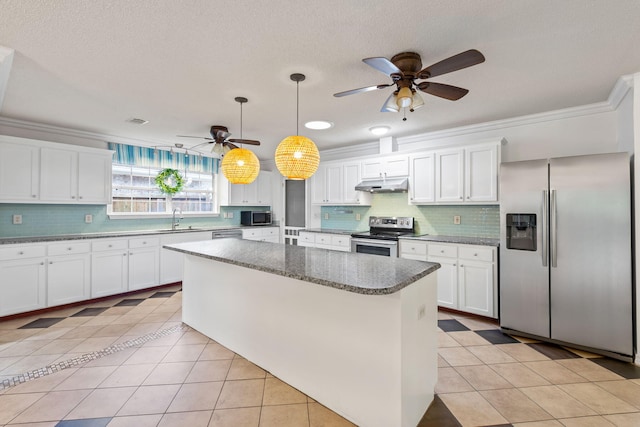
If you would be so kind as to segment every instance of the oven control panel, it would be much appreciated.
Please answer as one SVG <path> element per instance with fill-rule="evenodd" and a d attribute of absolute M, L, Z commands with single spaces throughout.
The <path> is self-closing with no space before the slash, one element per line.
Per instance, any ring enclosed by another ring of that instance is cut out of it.
<path fill-rule="evenodd" d="M 369 224 L 370 228 L 382 228 L 404 230 L 413 230 L 414 217 L 391 217 L 369 216 Z"/>

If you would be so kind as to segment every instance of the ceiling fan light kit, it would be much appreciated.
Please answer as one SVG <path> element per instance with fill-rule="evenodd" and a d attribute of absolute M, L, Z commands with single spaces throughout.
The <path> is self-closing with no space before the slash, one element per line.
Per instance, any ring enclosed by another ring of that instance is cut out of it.
<path fill-rule="evenodd" d="M 427 81 L 416 83 L 416 79 L 427 79 L 482 63 L 486 60 L 480 51 L 471 49 L 443 60 L 423 69 L 420 55 L 414 52 L 403 52 L 393 56 L 391 60 L 381 57 L 364 58 L 363 62 L 376 69 L 388 75 L 392 80 L 393 84 L 383 84 L 345 91 L 334 94 L 335 97 L 341 97 L 358 93 L 381 89 L 395 85 L 397 89 L 387 99 L 383 105 L 381 112 L 398 112 L 402 109 L 407 108 L 412 112 L 425 104 L 415 89 L 426 93 L 446 99 L 455 101 L 466 95 L 470 91 L 455 86 Z"/>
<path fill-rule="evenodd" d="M 298 135 L 299 113 L 299 82 L 305 80 L 304 74 L 295 73 L 290 76 L 291 80 L 296 82 L 297 95 L 296 112 L 296 135 L 287 137 L 282 140 L 278 146 L 275 153 L 275 162 L 278 169 L 282 175 L 288 179 L 295 180 L 305 180 L 312 176 L 316 171 L 319 165 L 320 157 L 318 150 L 314 142 L 310 139 L 306 137 Z"/>

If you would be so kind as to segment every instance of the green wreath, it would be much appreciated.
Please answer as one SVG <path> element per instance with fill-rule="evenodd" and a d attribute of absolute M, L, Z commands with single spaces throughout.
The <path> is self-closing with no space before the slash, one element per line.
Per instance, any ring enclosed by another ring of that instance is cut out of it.
<path fill-rule="evenodd" d="M 168 168 L 161 171 L 155 178 L 155 182 L 163 193 L 165 193 L 169 195 L 173 195 L 177 193 L 182 189 L 184 185 L 184 181 L 178 170 L 169 168 Z"/>

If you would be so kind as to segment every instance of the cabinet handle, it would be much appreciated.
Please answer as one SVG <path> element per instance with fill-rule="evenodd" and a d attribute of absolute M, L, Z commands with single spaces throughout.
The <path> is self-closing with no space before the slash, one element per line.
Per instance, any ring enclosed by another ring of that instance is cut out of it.
<path fill-rule="evenodd" d="M 83 196 L 79 196 L 79 199 L 83 199 Z"/>
<path fill-rule="evenodd" d="M 37 197 L 34 193 L 34 195 L 32 195 L 32 198 L 36 198 Z"/>
<path fill-rule="evenodd" d="M 439 251 L 442 253 L 444 253 L 444 250 Z"/>
<path fill-rule="evenodd" d="M 49 263 L 50 265 L 54 263 L 52 262 L 51 260 Z"/>
<path fill-rule="evenodd" d="M 72 247 L 68 247 L 67 250 L 70 251 L 72 250 Z"/>
<path fill-rule="evenodd" d="M 148 243 L 145 241 L 142 242 L 143 245 Z"/>
<path fill-rule="evenodd" d="M 456 266 L 455 262 L 453 265 L 454 266 Z"/>
<path fill-rule="evenodd" d="M 464 267 L 465 266 L 461 264 L 460 267 Z"/>
<path fill-rule="evenodd" d="M 40 265 L 44 265 L 44 262 L 41 262 Z"/>
<path fill-rule="evenodd" d="M 474 256 L 476 257 L 479 255 L 476 253 L 474 253 Z"/>
<path fill-rule="evenodd" d="M 109 244 L 108 247 L 111 248 L 112 246 L 113 245 Z"/>
<path fill-rule="evenodd" d="M 127 256 L 127 253 L 123 253 L 123 256 Z"/>
<path fill-rule="evenodd" d="M 75 196 L 71 196 L 72 200 L 73 199 L 77 198 Z"/>
<path fill-rule="evenodd" d="M 25 253 L 23 251 L 19 251 L 18 253 L 19 255 L 23 255 Z"/>

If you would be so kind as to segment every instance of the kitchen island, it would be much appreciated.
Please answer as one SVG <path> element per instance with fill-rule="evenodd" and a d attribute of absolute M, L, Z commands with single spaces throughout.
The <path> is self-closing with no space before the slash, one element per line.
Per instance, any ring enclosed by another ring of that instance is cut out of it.
<path fill-rule="evenodd" d="M 185 253 L 183 289 L 183 322 L 263 368 L 359 426 L 416 426 L 432 400 L 437 377 L 437 326 L 436 275 L 432 274 L 440 264 L 236 239 L 218 240 L 167 245 L 166 248 Z"/>

